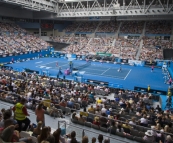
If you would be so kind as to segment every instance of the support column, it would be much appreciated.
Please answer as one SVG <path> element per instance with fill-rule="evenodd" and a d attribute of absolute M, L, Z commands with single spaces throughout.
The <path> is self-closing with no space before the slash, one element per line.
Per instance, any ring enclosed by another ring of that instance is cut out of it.
<path fill-rule="evenodd" d="M 39 28 L 39 38 L 41 35 L 41 20 L 39 20 L 40 27 Z"/>

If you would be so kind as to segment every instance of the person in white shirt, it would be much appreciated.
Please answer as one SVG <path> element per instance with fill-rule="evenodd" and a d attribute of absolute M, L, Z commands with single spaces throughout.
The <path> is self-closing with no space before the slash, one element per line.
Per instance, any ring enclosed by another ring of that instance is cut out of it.
<path fill-rule="evenodd" d="M 148 125 L 148 120 L 145 114 L 140 120 L 140 125 L 143 126 L 147 127 Z"/>
<path fill-rule="evenodd" d="M 106 113 L 107 110 L 104 105 L 102 109 L 101 108 L 101 113 Z"/>

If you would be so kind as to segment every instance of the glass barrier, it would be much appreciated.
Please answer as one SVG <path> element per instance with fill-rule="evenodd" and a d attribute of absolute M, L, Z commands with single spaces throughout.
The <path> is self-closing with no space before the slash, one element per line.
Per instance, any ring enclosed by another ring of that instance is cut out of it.
<path fill-rule="evenodd" d="M 81 125 L 81 127 L 70 124 L 67 124 L 66 127 L 67 127 L 66 130 L 66 134 L 68 134 L 72 132 L 73 131 L 77 132 L 76 133 L 76 138 L 80 143 L 82 140 L 82 138 L 84 135 L 88 137 L 89 141 L 89 143 L 91 143 L 93 137 L 97 138 L 96 139 L 96 141 L 100 133 L 101 134 L 102 134 L 104 139 L 110 139 L 110 143 L 122 143 L 137 142 L 135 141 L 129 140 L 125 138 L 121 138 L 118 136 L 112 135 L 108 133 L 106 133 L 99 131 L 95 132 L 92 128 L 87 128 L 83 126 L 83 128 Z"/>

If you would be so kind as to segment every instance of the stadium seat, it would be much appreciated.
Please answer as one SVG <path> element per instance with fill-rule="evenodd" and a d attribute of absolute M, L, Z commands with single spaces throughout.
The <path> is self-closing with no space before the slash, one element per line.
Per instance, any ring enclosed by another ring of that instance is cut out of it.
<path fill-rule="evenodd" d="M 107 132 L 107 129 L 103 127 L 100 127 L 100 130 L 104 132 Z"/>
<path fill-rule="evenodd" d="M 92 128 L 97 129 L 95 130 L 99 130 L 101 128 L 97 125 L 92 124 Z"/>
<path fill-rule="evenodd" d="M 85 126 L 86 126 L 91 128 L 92 124 L 89 122 L 85 122 Z"/>

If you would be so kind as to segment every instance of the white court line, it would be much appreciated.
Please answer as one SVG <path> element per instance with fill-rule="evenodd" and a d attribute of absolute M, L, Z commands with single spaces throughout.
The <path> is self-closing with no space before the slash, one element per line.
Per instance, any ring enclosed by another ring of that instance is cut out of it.
<path fill-rule="evenodd" d="M 125 80 L 130 73 L 131 71 L 133 69 L 129 69 L 131 70 L 129 71 L 124 79 Z"/>
<path fill-rule="evenodd" d="M 57 62 L 58 61 L 54 61 L 52 62 L 47 63 L 40 65 L 35 66 L 37 67 L 44 66 L 51 63 Z"/>
<path fill-rule="evenodd" d="M 35 62 L 35 64 L 38 64 L 44 62 L 42 61 L 38 61 L 40 62 Z"/>
<path fill-rule="evenodd" d="M 124 77 L 116 76 L 109 75 L 105 75 L 103 76 L 105 77 L 116 78 L 117 79 L 124 80 Z M 102 76 L 104 75 L 99 74 L 94 74 L 96 73 L 92 74 L 94 73 L 87 73 L 87 71 L 85 75 L 93 75 Z"/>
<path fill-rule="evenodd" d="M 109 68 L 102 73 L 99 75 L 102 75 L 109 70 L 111 69 Z"/>

